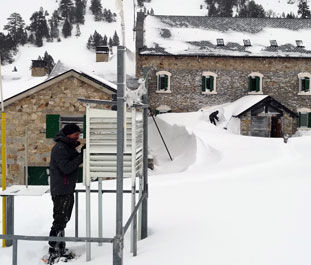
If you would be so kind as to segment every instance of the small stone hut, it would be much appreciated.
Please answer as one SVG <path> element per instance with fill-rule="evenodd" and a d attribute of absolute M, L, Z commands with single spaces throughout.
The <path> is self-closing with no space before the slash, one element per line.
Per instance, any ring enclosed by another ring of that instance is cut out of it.
<path fill-rule="evenodd" d="M 28 164 L 28 184 L 47 184 L 50 152 L 54 144 L 53 138 L 58 131 L 67 123 L 76 122 L 84 131 L 85 104 L 78 101 L 78 98 L 103 99 L 110 100 L 116 92 L 116 85 L 102 79 L 71 69 L 59 74 L 51 73 L 50 77 L 45 81 L 31 88 L 4 101 L 6 116 L 7 161 L 7 180 L 8 184 L 25 184 L 25 169 Z M 28 157 L 27 162 L 24 157 Z M 83 142 L 83 134 L 81 136 Z"/>

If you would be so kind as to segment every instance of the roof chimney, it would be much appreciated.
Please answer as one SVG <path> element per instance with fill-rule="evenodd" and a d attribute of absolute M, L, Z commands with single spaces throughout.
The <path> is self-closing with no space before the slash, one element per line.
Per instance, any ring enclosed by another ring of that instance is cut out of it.
<path fill-rule="evenodd" d="M 32 60 L 32 65 L 31 70 L 32 68 L 32 73 L 31 75 L 35 77 L 39 77 L 44 76 L 48 74 L 48 71 L 47 62 L 43 60 Z"/>
<path fill-rule="evenodd" d="M 108 62 L 109 58 L 109 47 L 105 46 L 97 46 L 96 49 L 96 62 Z"/>

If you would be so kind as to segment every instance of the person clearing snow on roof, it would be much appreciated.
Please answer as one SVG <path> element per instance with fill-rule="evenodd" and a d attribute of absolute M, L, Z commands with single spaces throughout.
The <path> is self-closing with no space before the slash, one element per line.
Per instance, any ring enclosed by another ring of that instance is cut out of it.
<path fill-rule="evenodd" d="M 217 110 L 213 112 L 209 115 L 209 118 L 210 122 L 216 126 L 216 120 L 217 122 L 219 121 L 219 117 L 217 116 L 219 113 L 219 111 Z"/>

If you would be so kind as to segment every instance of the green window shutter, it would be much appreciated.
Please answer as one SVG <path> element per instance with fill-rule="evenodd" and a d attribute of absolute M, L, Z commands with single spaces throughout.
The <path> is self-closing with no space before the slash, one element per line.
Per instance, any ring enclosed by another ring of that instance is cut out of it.
<path fill-rule="evenodd" d="M 214 77 L 212 76 L 210 76 L 210 83 L 209 90 L 212 92 L 214 89 Z"/>
<path fill-rule="evenodd" d="M 166 74 L 164 77 L 164 89 L 167 90 L 168 88 L 168 77 Z"/>
<path fill-rule="evenodd" d="M 252 85 L 252 78 L 253 77 L 249 76 L 249 92 L 251 92 L 253 90 Z"/>
<path fill-rule="evenodd" d="M 299 114 L 298 121 L 298 127 L 301 127 L 301 112 L 297 113 Z"/>
<path fill-rule="evenodd" d="M 310 80 L 307 76 L 304 81 L 305 81 L 305 87 L 304 91 L 307 92 L 309 91 L 310 87 Z"/>
<path fill-rule="evenodd" d="M 260 90 L 260 77 L 256 77 L 256 92 L 259 92 Z"/>
<path fill-rule="evenodd" d="M 86 138 L 86 115 L 84 115 L 83 118 L 83 138 Z"/>
<path fill-rule="evenodd" d="M 54 138 L 55 136 L 58 132 L 60 128 L 59 127 L 60 119 L 60 115 L 54 114 L 47 114 L 46 117 L 46 138 Z"/>
<path fill-rule="evenodd" d="M 205 92 L 206 90 L 206 77 L 204 76 L 202 76 L 202 92 Z"/>
<path fill-rule="evenodd" d="M 311 113 L 308 113 L 308 128 L 311 128 Z"/>

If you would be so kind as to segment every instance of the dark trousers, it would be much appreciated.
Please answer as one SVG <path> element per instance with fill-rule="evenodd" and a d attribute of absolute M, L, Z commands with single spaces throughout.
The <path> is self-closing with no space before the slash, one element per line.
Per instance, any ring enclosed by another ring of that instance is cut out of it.
<path fill-rule="evenodd" d="M 67 195 L 62 195 L 52 196 L 53 206 L 53 218 L 54 220 L 51 228 L 50 235 L 51 236 L 57 236 L 64 237 L 65 233 L 64 232 L 65 227 L 69 220 L 70 220 L 74 203 L 74 196 L 73 194 L 69 194 Z M 49 241 L 49 244 L 51 248 L 55 249 L 55 248 L 63 250 L 65 249 L 65 242 L 61 242 Z"/>

